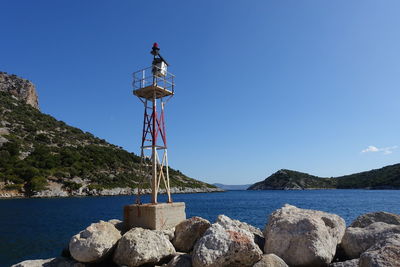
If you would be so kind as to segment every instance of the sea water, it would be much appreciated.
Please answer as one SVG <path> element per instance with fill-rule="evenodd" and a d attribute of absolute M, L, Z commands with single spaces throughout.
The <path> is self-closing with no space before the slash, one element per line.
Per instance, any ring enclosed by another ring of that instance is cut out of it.
<path fill-rule="evenodd" d="M 9 266 L 18 262 L 29 259 L 49 258 L 59 256 L 63 248 L 67 246 L 70 238 L 93 222 L 112 219 L 122 219 L 123 213 L 123 206 L 134 203 L 135 196 L 111 196 L 109 197 L 84 197 L 33 199 L 6 199 L 0 200 L 0 267 Z M 400 214 L 400 191 L 392 190 L 305 190 L 303 191 L 231 191 L 220 193 L 179 194 L 173 195 L 174 201 L 185 202 L 187 217 L 199 216 L 214 222 L 218 214 L 224 214 L 232 218 L 243 221 L 263 229 L 270 213 L 287 203 L 302 208 L 319 210 L 337 214 L 344 218 L 347 224 L 351 223 L 356 217 L 367 212 L 384 211 Z M 142 197 L 143 202 L 149 202 L 149 196 Z M 160 196 L 160 201 L 165 201 L 165 196 Z"/>

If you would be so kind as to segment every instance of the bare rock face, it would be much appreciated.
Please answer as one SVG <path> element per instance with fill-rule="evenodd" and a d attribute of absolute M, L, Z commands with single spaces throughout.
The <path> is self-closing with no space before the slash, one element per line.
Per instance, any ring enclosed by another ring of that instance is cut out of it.
<path fill-rule="evenodd" d="M 254 265 L 252 266 L 255 267 L 288 267 L 288 265 L 280 258 L 274 254 L 264 254 L 262 257 L 262 259 Z"/>
<path fill-rule="evenodd" d="M 168 267 L 192 267 L 192 259 L 191 255 L 187 254 L 183 254 L 181 255 L 177 255 L 165 266 Z"/>
<path fill-rule="evenodd" d="M 400 233 L 400 225 L 393 225 L 382 222 L 375 222 L 364 228 L 351 227 L 347 228 L 341 244 L 347 256 L 352 259 L 357 258 L 364 252 L 377 243 L 381 241 L 386 239 L 396 233 Z"/>
<path fill-rule="evenodd" d="M 359 265 L 359 259 L 352 259 L 354 260 L 349 260 L 342 262 L 336 262 L 329 265 L 329 267 L 358 267 Z"/>
<path fill-rule="evenodd" d="M 388 224 L 399 225 L 400 225 L 400 215 L 395 214 L 386 212 L 372 212 L 374 213 L 370 213 L 364 214 L 356 218 L 356 220 L 349 226 L 351 227 L 355 227 L 364 228 L 373 223 L 378 222 L 383 222 Z"/>
<path fill-rule="evenodd" d="M 192 261 L 193 267 L 223 267 L 227 266 L 238 267 L 252 266 L 261 259 L 262 252 L 254 241 L 254 237 L 252 233 L 235 225 L 234 221 L 225 216 L 224 217 L 224 223 L 220 223 L 220 220 L 213 224 L 196 243 L 192 254 L 193 256 Z"/>
<path fill-rule="evenodd" d="M 131 267 L 147 264 L 154 264 L 167 257 L 171 256 L 175 253 L 175 249 L 170 241 L 166 238 L 164 234 L 151 230 L 139 228 L 133 228 L 124 234 L 120 240 L 114 254 L 113 260 L 116 264 Z"/>
<path fill-rule="evenodd" d="M 41 259 L 37 260 L 27 260 L 11 266 L 12 267 L 85 267 L 85 265 L 81 263 L 74 261 L 75 260 L 60 257 L 60 258 Z"/>
<path fill-rule="evenodd" d="M 116 245 L 121 236 L 120 232 L 110 223 L 102 221 L 98 223 L 94 223 L 76 235 L 71 238 L 69 245 L 69 250 L 72 257 L 76 260 L 80 262 L 88 263 L 101 261 L 111 253 Z"/>
<path fill-rule="evenodd" d="M 326 266 L 331 262 L 335 254 L 337 245 L 341 240 L 345 231 L 345 221 L 337 215 L 319 211 L 300 209 L 294 206 L 286 204 L 283 208 L 279 209 L 270 215 L 269 221 L 264 233 L 266 239 L 265 243 L 264 252 L 267 254 L 271 253 L 275 254 L 281 258 L 290 266 Z"/>
<path fill-rule="evenodd" d="M 175 227 L 175 234 L 174 238 L 172 242 L 175 248 L 179 251 L 186 252 L 190 252 L 193 248 L 198 239 L 203 236 L 204 233 L 211 225 L 209 221 L 200 217 L 192 217 L 192 218 L 184 220 Z"/>
<path fill-rule="evenodd" d="M 390 237 L 386 239 L 379 242 L 365 252 L 361 255 L 360 260 L 359 267 L 396 267 L 400 266 L 400 234 L 395 234 Z"/>
<path fill-rule="evenodd" d="M 261 250 L 263 250 L 265 241 L 264 236 L 261 230 L 251 225 L 241 221 L 232 219 L 224 215 L 219 215 L 216 221 L 218 223 L 224 226 L 224 227 L 233 226 L 238 227 L 247 231 L 248 231 L 253 234 L 254 240 L 255 243 L 259 246 Z"/>
<path fill-rule="evenodd" d="M 31 82 L 25 79 L 18 77 L 15 75 L 10 75 L 4 72 L 0 72 L 0 91 L 9 92 L 20 100 L 28 104 L 37 109 L 39 109 L 38 98 L 35 87 Z"/>

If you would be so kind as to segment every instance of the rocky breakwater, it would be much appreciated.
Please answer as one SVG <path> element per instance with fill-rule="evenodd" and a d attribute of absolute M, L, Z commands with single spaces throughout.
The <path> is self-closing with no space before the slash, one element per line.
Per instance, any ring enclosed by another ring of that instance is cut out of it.
<path fill-rule="evenodd" d="M 38 98 L 34 84 L 27 80 L 19 77 L 13 74 L 8 74 L 5 72 L 0 72 L 0 91 L 8 92 L 18 99 L 28 104 L 37 109 L 39 109 Z"/>
<path fill-rule="evenodd" d="M 134 267 L 138 266 L 195 267 L 251 267 L 324 266 L 335 267 L 356 266 L 367 267 L 400 266 L 400 215 L 381 212 L 371 213 L 360 216 L 346 229 L 344 220 L 337 215 L 319 211 L 301 209 L 290 205 L 286 205 L 271 214 L 263 232 L 259 229 L 246 223 L 235 220 L 221 214 L 213 224 L 203 218 L 195 217 L 183 221 L 172 229 L 157 231 L 139 228 L 125 230 L 122 222 L 117 220 L 95 222 L 71 238 L 68 249 L 63 252 L 64 257 L 41 260 L 24 261 L 11 267 L 52 267 L 119 266 Z"/>

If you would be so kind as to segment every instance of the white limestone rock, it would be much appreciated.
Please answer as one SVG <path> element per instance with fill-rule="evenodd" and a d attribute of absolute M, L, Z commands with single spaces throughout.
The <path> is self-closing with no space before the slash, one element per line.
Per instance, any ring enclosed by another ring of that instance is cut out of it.
<path fill-rule="evenodd" d="M 345 252 L 348 257 L 352 259 L 359 258 L 360 255 L 378 242 L 384 240 L 392 235 L 400 232 L 400 225 L 395 225 L 389 224 L 382 222 L 376 222 L 371 224 L 364 228 L 352 227 L 347 228 L 344 236 L 341 245 Z"/>
<path fill-rule="evenodd" d="M 352 227 L 364 228 L 373 223 L 378 222 L 383 222 L 388 224 L 399 225 L 400 225 L 400 215 L 386 212 L 374 212 L 370 213 L 364 214 L 356 218 L 356 220 L 352 222 L 353 223 L 349 226 Z"/>
<path fill-rule="evenodd" d="M 274 254 L 264 254 L 262 257 L 262 259 L 254 265 L 252 266 L 255 267 L 289 267 L 283 260 Z"/>
<path fill-rule="evenodd" d="M 193 248 L 198 239 L 203 236 L 204 233 L 211 225 L 209 221 L 200 217 L 192 217 L 192 218 L 184 220 L 175 227 L 175 236 L 172 242 L 177 251 L 190 252 Z"/>
<path fill-rule="evenodd" d="M 267 254 L 271 253 L 275 254 L 281 258 L 290 266 L 326 266 L 331 262 L 335 254 L 338 243 L 340 243 L 345 231 L 345 221 L 337 215 L 319 211 L 301 209 L 291 205 L 286 204 L 283 208 L 277 210 L 270 215 L 269 222 L 264 232 L 266 241 L 265 242 L 264 252 Z"/>
<path fill-rule="evenodd" d="M 170 241 L 166 238 L 164 234 L 151 230 L 139 228 L 133 228 L 124 234 L 120 240 L 114 253 L 113 261 L 117 264 L 130 267 L 139 266 L 145 264 L 156 264 L 161 260 L 173 255 L 175 253 L 175 249 Z"/>
<path fill-rule="evenodd" d="M 71 238 L 69 245 L 69 250 L 72 257 L 77 261 L 86 263 L 97 262 L 101 261 L 108 256 L 112 252 L 121 236 L 120 231 L 117 230 L 113 224 L 103 221 L 98 222 L 100 223 L 94 223 L 76 235 Z"/>
<path fill-rule="evenodd" d="M 389 267 L 400 266 L 400 234 L 394 234 L 384 240 L 378 242 L 373 246 L 361 255 L 359 265 L 361 267 Z"/>
<path fill-rule="evenodd" d="M 80 263 L 70 259 L 60 257 L 58 258 L 43 259 L 31 260 L 27 260 L 16 264 L 11 266 L 12 267 L 85 267 L 85 264 Z"/>
<path fill-rule="evenodd" d="M 224 227 L 231 226 L 239 227 L 240 228 L 248 231 L 253 234 L 254 238 L 254 242 L 259 246 L 262 251 L 264 248 L 265 241 L 263 233 L 260 229 L 244 222 L 237 220 L 232 219 L 224 215 L 219 215 L 216 221 L 218 223 L 224 226 Z"/>
<path fill-rule="evenodd" d="M 262 252 L 254 241 L 254 237 L 252 233 L 239 227 L 225 218 L 224 219 L 224 223 L 217 222 L 212 225 L 196 243 L 192 255 L 192 263 L 194 267 L 207 267 L 248 266 L 252 266 L 261 259 Z"/>

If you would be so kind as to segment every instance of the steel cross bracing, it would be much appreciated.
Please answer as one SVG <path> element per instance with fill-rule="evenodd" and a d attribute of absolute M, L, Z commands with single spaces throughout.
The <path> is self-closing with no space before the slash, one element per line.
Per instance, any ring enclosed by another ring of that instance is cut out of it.
<path fill-rule="evenodd" d="M 161 182 L 162 180 L 168 198 L 168 202 L 172 202 L 170 190 L 170 185 L 168 163 L 167 145 L 164 109 L 166 101 L 162 98 L 153 97 L 152 99 L 142 98 L 139 97 L 144 105 L 144 113 L 141 148 L 141 173 L 146 177 L 152 178 L 150 180 L 152 192 L 152 203 L 157 203 L 157 196 L 160 189 Z M 140 202 L 141 188 L 138 189 L 139 198 L 137 202 Z M 160 114 L 157 110 L 160 105 Z"/>

